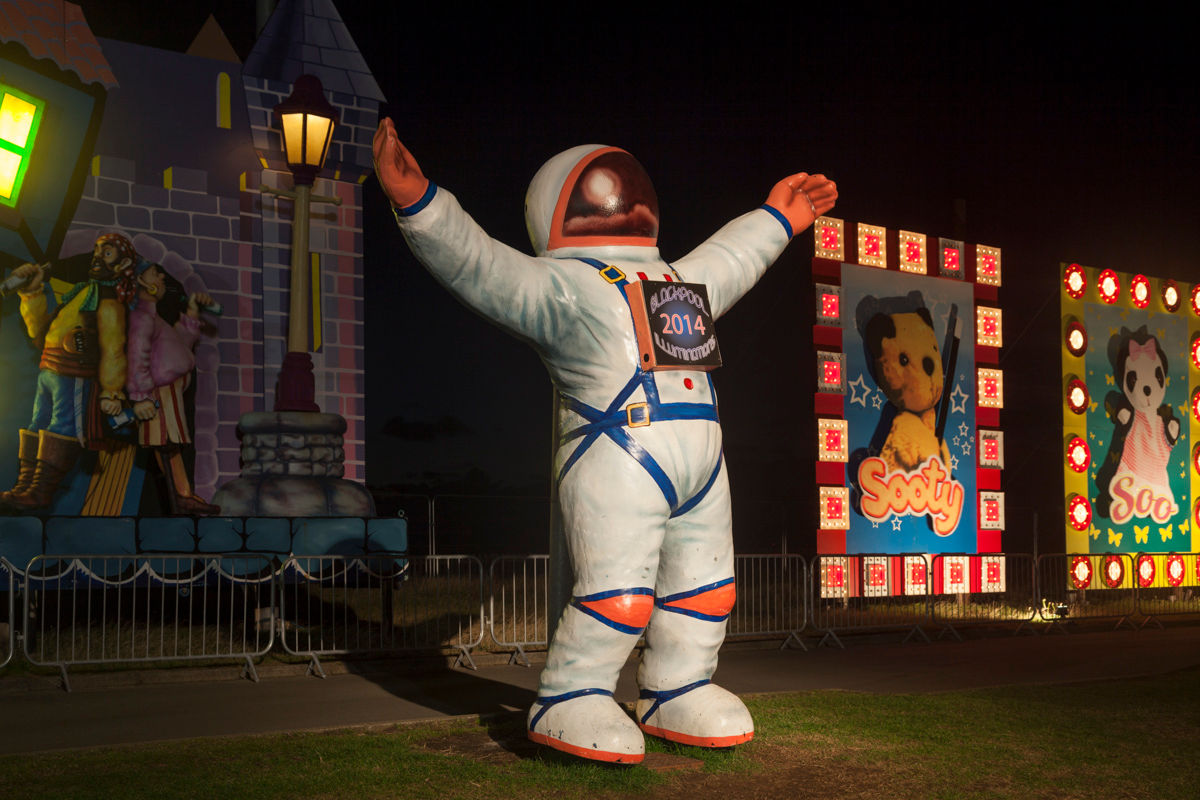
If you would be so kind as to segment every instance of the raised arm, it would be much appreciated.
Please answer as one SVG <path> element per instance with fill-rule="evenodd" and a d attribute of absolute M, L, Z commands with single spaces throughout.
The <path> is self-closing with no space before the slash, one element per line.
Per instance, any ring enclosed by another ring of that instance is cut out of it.
<path fill-rule="evenodd" d="M 837 197 L 836 184 L 822 175 L 798 173 L 776 183 L 762 208 L 733 220 L 688 255 L 673 264 L 684 280 L 706 284 L 715 317 L 721 316 L 756 283 L 782 252 L 791 238 L 809 227 L 816 218 L 832 209 Z"/>
<path fill-rule="evenodd" d="M 392 120 L 384 118 L 376 131 L 373 147 L 377 177 L 391 203 L 399 226 L 412 252 L 431 274 L 465 305 L 510 332 L 540 347 L 555 341 L 568 320 L 572 302 L 569 286 L 559 279 L 559 267 L 553 260 L 533 258 L 491 238 L 461 207 L 452 194 L 427 180 L 415 159 L 398 138 Z"/>

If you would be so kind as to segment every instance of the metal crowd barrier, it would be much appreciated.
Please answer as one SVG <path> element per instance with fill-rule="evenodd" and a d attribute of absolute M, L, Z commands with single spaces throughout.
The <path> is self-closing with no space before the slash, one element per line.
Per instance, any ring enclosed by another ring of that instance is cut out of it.
<path fill-rule="evenodd" d="M 501 556 L 492 561 L 489 567 L 489 632 L 496 645 L 515 648 L 509 663 L 518 662 L 530 667 L 525 647 L 548 646 L 549 598 L 549 557 L 545 555 Z"/>
<path fill-rule="evenodd" d="M 1036 563 L 1037 581 L 1038 615 L 1041 621 L 1050 624 L 1050 630 L 1066 631 L 1064 623 L 1072 619 L 1115 620 L 1114 630 L 1127 623 L 1135 627 L 1132 619 L 1138 612 L 1138 590 L 1134 558 L 1127 554 L 1100 553 L 1096 554 L 1055 554 L 1039 556 Z"/>
<path fill-rule="evenodd" d="M 69 690 L 68 665 L 235 659 L 245 662 L 243 674 L 258 681 L 252 658 L 267 654 L 273 643 L 273 627 L 258 625 L 263 610 L 275 607 L 272 563 L 266 555 L 228 554 L 44 555 L 33 557 L 25 573 L 23 644 L 25 657 L 34 665 L 59 667 L 65 689 Z"/>
<path fill-rule="evenodd" d="M 796 555 L 761 555 L 747 554 L 735 556 L 735 581 L 737 596 L 727 627 L 727 639 L 778 636 L 784 637 L 781 649 L 793 644 L 805 649 L 801 634 L 807 623 L 805 603 L 808 566 L 804 557 Z"/>
<path fill-rule="evenodd" d="M 861 631 L 908 630 L 904 642 L 916 636 L 928 642 L 929 638 L 921 626 L 931 624 L 929 565 L 927 557 L 920 554 L 857 554 L 853 555 L 820 555 L 813 560 L 809 595 L 811 623 L 816 631 L 823 634 L 818 646 L 829 643 L 843 647 L 837 632 Z"/>
<path fill-rule="evenodd" d="M 1161 627 L 1158 617 L 1175 615 L 1200 614 L 1200 553 L 1177 553 L 1153 554 L 1141 553 L 1135 557 L 1138 589 L 1137 594 L 1137 611 L 1143 618 L 1142 626 L 1152 622 Z"/>
<path fill-rule="evenodd" d="M 280 639 L 286 652 L 311 659 L 310 672 L 324 678 L 319 656 L 371 653 L 378 654 L 453 648 L 459 651 L 455 664 L 476 668 L 470 651 L 481 643 L 484 632 L 484 600 L 483 569 L 478 557 L 461 555 L 406 557 L 400 553 L 375 553 L 368 556 L 290 556 L 280 569 Z"/>
<path fill-rule="evenodd" d="M 0 653 L 0 668 L 4 667 L 11 660 L 14 650 L 16 620 L 15 615 L 15 597 L 16 591 L 15 570 L 5 558 L 0 557 L 0 591 L 5 599 L 1 601 L 7 612 L 7 621 L 2 623 L 3 628 L 0 632 Z"/>
<path fill-rule="evenodd" d="M 940 554 L 932 556 L 930 581 L 932 622 L 943 627 L 939 637 L 947 632 L 960 640 L 957 627 L 1016 623 L 1014 634 L 1030 627 L 1038 612 L 1034 587 L 1034 562 L 1032 556 L 1021 554 L 987 553 L 983 554 Z"/>

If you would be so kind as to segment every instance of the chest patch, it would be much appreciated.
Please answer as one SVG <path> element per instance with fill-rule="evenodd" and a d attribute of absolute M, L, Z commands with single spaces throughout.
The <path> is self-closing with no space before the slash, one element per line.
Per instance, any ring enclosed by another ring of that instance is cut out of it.
<path fill-rule="evenodd" d="M 703 284 L 693 283 L 643 280 L 627 284 L 624 288 L 632 313 L 639 350 L 639 365 L 644 370 L 713 370 L 722 364 L 706 288 Z"/>

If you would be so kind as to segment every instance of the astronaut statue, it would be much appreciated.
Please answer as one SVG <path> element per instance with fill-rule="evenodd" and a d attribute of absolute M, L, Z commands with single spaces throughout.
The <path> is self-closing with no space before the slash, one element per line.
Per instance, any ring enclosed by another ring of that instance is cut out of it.
<path fill-rule="evenodd" d="M 644 755 L 643 732 L 700 747 L 729 747 L 753 737 L 753 723 L 740 698 L 710 682 L 734 597 L 730 500 L 714 391 L 707 372 L 693 369 L 645 370 L 633 313 L 637 303 L 625 289 L 638 282 L 662 281 L 707 287 L 707 318 L 717 319 L 756 283 L 793 237 L 834 206 L 837 186 L 822 175 L 795 174 L 776 184 L 762 207 L 733 220 L 687 256 L 667 265 L 657 251 L 658 207 L 653 187 L 641 166 L 623 149 L 590 145 L 573 148 L 550 159 L 534 176 L 526 197 L 526 216 L 536 258 L 492 240 L 462 209 L 452 194 L 428 181 L 386 118 L 373 139 L 376 172 L 413 254 L 464 304 L 536 348 L 560 394 L 559 441 L 554 466 L 567 542 L 574 569 L 573 596 L 557 627 L 527 724 L 532 741 L 593 760 L 636 764 Z M 633 721 L 612 698 L 618 673 L 644 629 L 646 648 L 638 672 L 640 695 Z"/>

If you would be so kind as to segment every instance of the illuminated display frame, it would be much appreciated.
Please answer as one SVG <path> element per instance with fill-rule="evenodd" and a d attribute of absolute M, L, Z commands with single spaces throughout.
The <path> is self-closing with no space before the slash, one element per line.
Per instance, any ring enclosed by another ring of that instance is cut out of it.
<path fill-rule="evenodd" d="M 0 159 L 9 159 L 15 156 L 18 160 L 14 173 L 11 188 L 8 195 L 0 194 L 0 204 L 10 208 L 16 208 L 20 200 L 21 192 L 37 140 L 45 109 L 44 101 L 17 88 L 0 82 L 0 111 L 5 106 L 8 97 L 13 97 L 34 107 L 32 118 L 25 134 L 25 140 L 22 145 L 0 137 Z"/>
<path fill-rule="evenodd" d="M 822 569 L 822 597 L 872 593 L 871 588 L 849 579 L 849 562 L 833 562 L 833 557 L 860 552 L 847 550 L 850 510 L 847 502 L 843 516 L 830 514 L 826 504 L 833 497 L 851 498 L 844 452 L 848 439 L 845 409 L 853 393 L 843 359 L 838 388 L 824 382 L 822 363 L 836 352 L 846 353 L 842 335 L 846 317 L 855 311 L 847 308 L 841 268 L 844 264 L 910 274 L 917 287 L 928 281 L 946 281 L 948 285 L 970 283 L 970 313 L 977 322 L 961 332 L 960 348 L 972 347 L 976 370 L 971 377 L 976 439 L 968 467 L 975 470 L 974 489 L 965 501 L 975 509 L 974 550 L 953 556 L 961 560 L 962 586 L 974 591 L 999 591 L 1004 582 L 1005 569 L 1002 551 L 1004 493 L 1000 490 L 1003 467 L 1003 433 L 1000 421 L 1003 399 L 1003 371 L 998 368 L 1002 344 L 1002 309 L 999 301 L 1002 255 L 1000 248 L 822 216 L 815 222 L 813 273 L 816 320 L 813 337 L 818 379 L 816 405 L 818 424 L 816 496 L 820 507 L 817 551 L 827 564 L 844 563 L 847 573 L 844 585 L 832 587 Z M 888 591 L 902 594 L 916 591 L 908 573 L 913 564 L 897 562 L 886 569 L 903 571 L 903 577 L 888 580 Z M 991 406 L 977 402 L 979 376 L 995 382 L 998 392 Z M 839 289 L 839 317 L 823 313 L 822 294 Z M 984 524 L 979 508 L 982 501 L 998 505 L 999 517 Z M 896 558 L 912 559 L 928 568 L 934 554 L 881 553 Z M 825 443 L 826 430 L 839 430 L 841 449 L 829 453 Z M 998 458 L 983 458 L 981 448 L 985 439 L 998 446 Z M 985 566 L 983 553 L 995 554 Z M 986 260 L 986 270 L 980 271 L 981 258 Z M 988 582 L 983 575 L 1000 578 Z"/>
<path fill-rule="evenodd" d="M 1076 264 L 1061 264 L 1061 320 L 1063 452 L 1063 526 L 1066 553 L 1098 555 L 1105 561 L 1091 585 L 1112 588 L 1132 588 L 1149 574 L 1152 585 L 1166 585 L 1168 577 L 1188 587 L 1200 586 L 1200 572 L 1191 569 L 1180 575 L 1178 565 L 1172 562 L 1173 552 L 1195 552 L 1200 546 L 1200 469 L 1196 462 L 1200 449 L 1200 417 L 1191 406 L 1200 400 L 1200 368 L 1191 351 L 1200 338 L 1200 286 L 1154 276 L 1143 270 L 1125 272 Z M 1109 378 L 1105 392 L 1113 392 L 1117 377 L 1097 370 L 1118 327 L 1111 323 L 1102 330 L 1088 330 L 1088 323 L 1119 316 L 1122 326 L 1135 330 L 1144 324 L 1164 349 L 1172 381 L 1186 373 L 1185 402 L 1172 410 L 1180 423 L 1180 435 L 1171 452 L 1171 464 L 1182 459 L 1187 477 L 1180 483 L 1189 494 L 1174 497 L 1180 510 L 1162 525 L 1149 517 L 1134 516 L 1120 524 L 1100 515 L 1096 503 L 1098 468 L 1109 454 L 1109 427 L 1089 431 L 1089 421 L 1107 402 L 1096 387 Z M 1083 409 L 1072 409 L 1067 396 L 1073 386 L 1082 385 L 1086 393 L 1089 384 L 1093 387 Z M 1071 462 L 1072 441 L 1086 444 L 1090 461 L 1081 469 Z M 1067 334 L 1075 327 L 1084 331 L 1083 348 L 1072 349 Z M 1181 342 L 1170 331 L 1184 331 Z M 1123 558 L 1133 559 L 1126 569 Z M 1120 556 L 1115 562 L 1108 554 Z"/>

